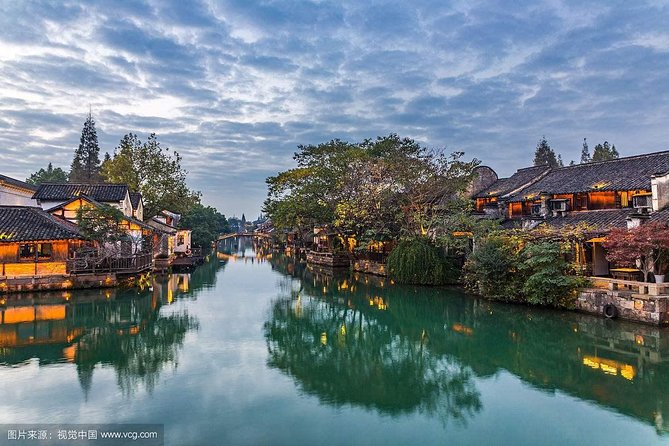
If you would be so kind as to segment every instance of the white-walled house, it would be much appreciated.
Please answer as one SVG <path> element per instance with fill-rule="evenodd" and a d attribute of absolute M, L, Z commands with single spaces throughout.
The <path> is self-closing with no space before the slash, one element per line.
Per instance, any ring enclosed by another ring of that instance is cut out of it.
<path fill-rule="evenodd" d="M 35 186 L 13 178 L 4 175 L 0 175 L 0 205 L 7 206 L 36 206 L 37 202 L 32 198 L 37 188 Z"/>
<path fill-rule="evenodd" d="M 60 205 L 75 197 L 84 196 L 91 198 L 97 202 L 117 208 L 127 217 L 133 217 L 133 208 L 129 190 L 127 185 L 123 184 L 88 184 L 66 183 L 44 183 L 39 186 L 32 197 L 37 203 L 41 207 L 46 210 Z"/>

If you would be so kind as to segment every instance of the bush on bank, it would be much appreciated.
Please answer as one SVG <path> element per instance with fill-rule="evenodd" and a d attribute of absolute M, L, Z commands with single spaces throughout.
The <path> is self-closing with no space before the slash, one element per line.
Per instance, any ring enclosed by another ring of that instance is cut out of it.
<path fill-rule="evenodd" d="M 480 241 L 474 253 L 468 259 L 463 270 L 463 279 L 467 288 L 471 291 L 491 299 L 567 308 L 574 305 L 577 290 L 585 285 L 586 281 L 583 277 L 575 276 L 570 265 L 564 258 L 558 243 L 547 241 L 537 241 L 527 242 L 517 237 L 501 235 L 494 235 Z"/>

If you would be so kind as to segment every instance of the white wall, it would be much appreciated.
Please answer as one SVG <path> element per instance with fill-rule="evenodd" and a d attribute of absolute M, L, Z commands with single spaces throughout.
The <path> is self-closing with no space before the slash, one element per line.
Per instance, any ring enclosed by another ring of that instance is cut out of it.
<path fill-rule="evenodd" d="M 0 205 L 13 206 L 37 206 L 36 200 L 32 200 L 32 196 L 35 192 L 24 192 L 20 190 L 8 187 L 0 184 Z"/>

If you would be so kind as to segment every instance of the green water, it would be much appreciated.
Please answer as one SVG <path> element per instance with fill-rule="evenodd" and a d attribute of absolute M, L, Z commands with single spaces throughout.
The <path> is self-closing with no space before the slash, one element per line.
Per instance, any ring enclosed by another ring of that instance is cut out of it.
<path fill-rule="evenodd" d="M 87 291 L 25 295 L 7 298 L 0 308 L 0 423 L 163 423 L 168 445 L 281 444 L 387 444 L 632 445 L 669 444 L 669 332 L 652 327 L 615 322 L 578 314 L 494 304 L 468 297 L 456 290 L 399 287 L 374 277 L 350 277 L 311 271 L 285 257 L 260 258 L 247 249 L 244 256 L 212 260 L 190 275 L 171 275 L 143 291 Z"/>

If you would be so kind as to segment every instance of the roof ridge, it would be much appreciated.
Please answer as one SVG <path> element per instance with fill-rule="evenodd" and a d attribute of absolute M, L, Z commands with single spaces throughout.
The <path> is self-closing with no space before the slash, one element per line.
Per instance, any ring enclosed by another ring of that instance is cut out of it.
<path fill-rule="evenodd" d="M 599 165 L 609 163 L 613 163 L 628 160 L 660 155 L 665 155 L 669 154 L 669 150 L 665 150 L 663 151 L 653 152 L 642 154 L 628 156 L 616 158 L 608 160 L 597 161 L 585 163 L 581 163 L 577 164 L 554 168 L 554 170 L 560 170 L 574 168 L 585 167 L 595 165 Z"/>
<path fill-rule="evenodd" d="M 122 186 L 129 187 L 127 183 L 109 183 L 105 182 L 99 183 L 83 183 L 61 182 L 44 182 L 39 184 L 39 186 L 45 185 L 72 186 Z"/>

